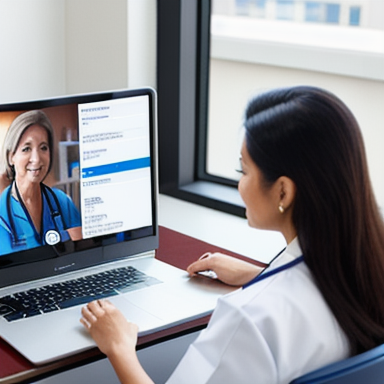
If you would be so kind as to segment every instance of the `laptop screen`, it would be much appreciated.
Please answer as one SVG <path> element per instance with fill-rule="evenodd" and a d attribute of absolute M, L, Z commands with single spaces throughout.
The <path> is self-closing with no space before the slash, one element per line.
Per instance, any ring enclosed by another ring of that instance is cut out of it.
<path fill-rule="evenodd" d="M 157 212 L 156 131 L 156 95 L 152 88 L 80 95 L 0 105 L 0 287 L 39 278 L 76 270 L 152 250 L 158 247 Z"/>

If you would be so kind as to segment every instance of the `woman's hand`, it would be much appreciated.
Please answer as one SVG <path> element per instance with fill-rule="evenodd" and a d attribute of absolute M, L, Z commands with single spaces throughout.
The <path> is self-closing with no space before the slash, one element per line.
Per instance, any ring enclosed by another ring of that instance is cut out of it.
<path fill-rule="evenodd" d="M 138 328 L 135 324 L 129 323 L 121 312 L 111 303 L 107 300 L 97 300 L 90 303 L 82 309 L 82 317 L 80 321 L 88 331 L 97 344 L 100 350 L 109 357 L 113 355 L 135 351 L 136 344 L 137 340 Z"/>
<path fill-rule="evenodd" d="M 153 382 L 143 369 L 136 355 L 136 347 L 138 331 L 138 327 L 134 324 L 127 321 L 123 314 L 111 303 L 107 300 L 98 300 L 90 303 L 82 309 L 82 317 L 80 320 L 97 344 L 99 348 L 109 359 L 122 384 L 153 384 Z"/>
<path fill-rule="evenodd" d="M 229 285 L 236 286 L 241 286 L 249 282 L 261 272 L 263 268 L 230 256 L 219 253 L 210 253 L 208 252 L 200 257 L 200 259 L 193 263 L 187 268 L 187 272 L 192 276 L 196 275 L 198 272 L 207 271 L 212 271 L 216 273 L 218 279 Z"/>

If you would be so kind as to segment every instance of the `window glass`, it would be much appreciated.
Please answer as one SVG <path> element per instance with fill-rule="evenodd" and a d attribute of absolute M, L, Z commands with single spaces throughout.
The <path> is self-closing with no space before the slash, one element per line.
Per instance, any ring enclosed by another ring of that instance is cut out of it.
<path fill-rule="evenodd" d="M 349 12 L 349 24 L 353 26 L 359 26 L 360 24 L 360 7 L 355 6 L 351 6 Z"/>
<path fill-rule="evenodd" d="M 358 25 L 369 28 L 375 28 L 379 25 L 383 26 L 383 15 L 380 15 L 383 9 L 382 0 L 336 0 L 332 1 L 322 0 L 212 0 L 213 6 L 214 14 L 223 14 L 280 20 L 289 20 L 297 22 L 310 22 L 333 23 L 340 25 Z M 361 24 L 361 14 L 363 11 L 366 15 L 365 20 Z"/>
<path fill-rule="evenodd" d="M 321 3 L 317 2 L 306 2 L 305 5 L 305 21 L 310 22 L 321 22 L 323 18 L 323 8 Z"/>
<path fill-rule="evenodd" d="M 276 0 L 276 19 L 281 20 L 294 20 L 295 12 L 295 5 L 293 0 Z"/>
<path fill-rule="evenodd" d="M 369 87 L 374 85 L 367 82 L 367 90 L 362 86 L 360 96 L 357 91 L 361 85 L 359 77 L 346 77 L 352 62 L 359 62 L 359 50 L 368 54 L 384 57 L 384 2 L 374 0 L 211 0 L 211 52 L 209 74 L 205 167 L 207 179 L 211 176 L 234 181 L 238 180 L 239 175 L 236 171 L 242 139 L 242 124 L 244 108 L 252 96 L 269 88 L 300 84 L 307 84 L 326 88 L 335 93 L 345 100 L 344 94 L 354 102 L 351 97 L 356 94 L 356 100 L 369 99 Z M 355 49 L 358 60 L 346 59 L 345 63 L 340 62 L 337 55 L 341 52 L 349 53 Z M 317 68 L 305 68 L 306 63 L 319 52 L 333 52 L 329 56 L 318 53 Z M 270 64 L 265 58 L 270 51 L 275 52 Z M 244 42 L 248 42 L 250 48 L 245 52 L 240 51 Z M 330 65 L 334 67 L 329 73 L 321 72 Z M 360 70 L 364 71 L 364 65 L 360 64 Z M 369 76 L 369 72 L 361 76 Z"/>
<path fill-rule="evenodd" d="M 340 20 L 340 4 L 310 1 L 305 1 L 305 14 L 304 21 L 307 22 L 332 23 L 339 24 Z"/>
<path fill-rule="evenodd" d="M 340 4 L 325 4 L 326 10 L 326 17 L 325 21 L 328 23 L 339 23 L 340 8 Z"/>

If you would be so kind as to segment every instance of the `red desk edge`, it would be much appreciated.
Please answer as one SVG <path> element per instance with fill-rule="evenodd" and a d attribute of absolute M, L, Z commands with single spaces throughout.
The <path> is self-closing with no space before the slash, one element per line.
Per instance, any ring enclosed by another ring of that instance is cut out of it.
<path fill-rule="evenodd" d="M 31 363 L 4 341 L 0 335 L 0 384 L 22 383 L 31 379 L 37 379 L 46 375 L 53 374 L 98 360 L 105 357 L 97 348 L 93 348 L 87 351 L 44 365 L 36 366 Z M 169 264 L 185 270 L 188 265 L 195 260 L 205 252 L 222 252 L 254 263 L 263 266 L 264 264 L 256 262 L 245 257 L 191 237 L 161 226 L 159 228 L 159 247 L 156 253 L 156 258 Z M 210 315 L 144 336 L 138 338 L 138 349 L 162 342 L 173 338 L 205 328 L 208 323 Z"/>

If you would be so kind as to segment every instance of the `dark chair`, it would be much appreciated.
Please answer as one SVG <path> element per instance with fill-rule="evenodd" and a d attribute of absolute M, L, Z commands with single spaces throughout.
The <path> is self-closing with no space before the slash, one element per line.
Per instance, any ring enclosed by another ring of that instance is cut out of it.
<path fill-rule="evenodd" d="M 384 344 L 373 349 L 339 362 L 334 363 L 304 375 L 292 381 L 290 384 L 384 384 Z"/>

